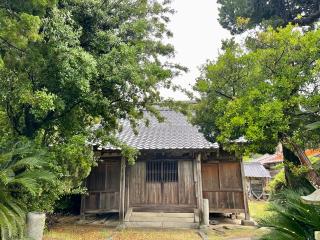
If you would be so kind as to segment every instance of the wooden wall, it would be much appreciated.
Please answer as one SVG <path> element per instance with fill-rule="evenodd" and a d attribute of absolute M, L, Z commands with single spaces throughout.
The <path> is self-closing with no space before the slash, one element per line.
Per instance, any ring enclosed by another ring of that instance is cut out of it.
<path fill-rule="evenodd" d="M 125 200 L 125 209 L 133 207 L 139 208 L 143 207 L 158 208 L 167 207 L 173 209 L 193 209 L 198 207 L 197 199 L 202 198 L 209 199 L 210 212 L 218 212 L 233 213 L 246 212 L 247 207 L 245 196 L 243 189 L 243 181 L 241 173 L 241 166 L 240 161 L 233 156 L 229 156 L 225 153 L 202 154 L 200 167 L 202 180 L 197 178 L 196 155 L 193 155 L 189 152 L 181 154 L 177 157 L 175 152 L 171 155 L 142 152 L 139 158 L 133 166 L 126 165 Z M 99 162 L 99 165 L 93 169 L 86 182 L 89 194 L 82 199 L 82 212 L 98 212 L 119 211 L 120 193 L 120 169 L 121 157 L 111 157 L 103 161 Z M 160 159 L 167 159 L 176 160 L 178 164 L 178 181 L 171 181 L 153 182 L 147 181 L 147 161 L 157 161 Z M 202 196 L 196 181 L 202 184 Z M 195 194 L 197 190 L 200 194 Z"/>
<path fill-rule="evenodd" d="M 209 204 L 210 212 L 245 212 L 244 199 L 244 195 L 242 183 L 241 168 L 240 162 L 216 162 L 214 163 L 202 163 L 202 176 L 203 198 L 209 199 Z"/>
<path fill-rule="evenodd" d="M 174 205 L 178 207 L 181 206 L 187 206 L 194 207 L 196 203 L 195 200 L 195 194 L 193 172 L 193 164 L 192 160 L 178 160 L 178 182 L 146 182 L 146 161 L 137 161 L 134 165 L 129 167 L 129 190 L 130 192 L 129 197 L 130 207 L 149 206 L 162 206 Z"/>
<path fill-rule="evenodd" d="M 119 180 L 120 172 L 120 161 L 116 160 L 112 160 L 108 161 L 100 161 L 97 167 L 93 168 L 88 178 L 87 179 L 86 184 L 88 191 L 88 195 L 85 197 L 83 205 L 83 211 L 87 212 L 112 211 L 118 211 L 119 207 L 119 190 L 120 184 Z"/>

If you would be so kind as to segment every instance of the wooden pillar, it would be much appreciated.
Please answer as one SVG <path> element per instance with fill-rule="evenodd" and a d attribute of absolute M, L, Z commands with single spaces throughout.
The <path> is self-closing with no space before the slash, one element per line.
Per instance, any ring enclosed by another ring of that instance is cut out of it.
<path fill-rule="evenodd" d="M 125 208 L 125 212 L 127 212 L 130 207 L 130 197 L 129 199 L 130 195 L 129 197 L 130 194 L 129 189 L 130 169 L 131 169 L 130 167 L 126 167 L 126 178 L 125 176 L 126 182 L 125 180 L 126 184 L 125 182 L 126 192 L 125 190 L 126 194 L 126 199 Z"/>
<path fill-rule="evenodd" d="M 201 217 L 200 215 L 200 219 L 202 219 L 203 203 L 203 198 L 202 185 L 201 166 L 201 153 L 197 153 L 195 157 L 194 164 L 194 173 L 195 185 L 195 189 L 197 201 L 197 207 L 199 210 Z"/>
<path fill-rule="evenodd" d="M 125 173 L 126 165 L 126 161 L 124 157 L 121 158 L 120 176 L 120 186 L 119 203 L 119 219 L 122 221 L 124 221 L 125 215 L 125 184 L 126 180 L 125 178 L 126 174 Z"/>
<path fill-rule="evenodd" d="M 242 158 L 240 160 L 240 165 L 242 181 L 243 197 L 245 212 L 245 220 L 250 220 L 250 217 L 248 205 L 248 195 L 246 187 L 246 182 L 245 178 L 244 169 Z"/>

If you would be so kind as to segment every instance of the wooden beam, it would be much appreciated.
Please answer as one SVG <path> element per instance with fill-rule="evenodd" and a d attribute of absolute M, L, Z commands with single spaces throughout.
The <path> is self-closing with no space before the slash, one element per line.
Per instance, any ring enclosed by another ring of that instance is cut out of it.
<path fill-rule="evenodd" d="M 126 167 L 126 178 L 125 176 L 126 181 L 125 185 L 126 191 L 125 190 L 126 194 L 126 199 L 125 210 L 127 213 L 130 208 L 130 198 L 129 194 L 130 196 L 129 187 L 130 171 L 131 167 L 130 169 L 130 165 L 129 167 Z"/>
<path fill-rule="evenodd" d="M 246 186 L 246 181 L 244 172 L 244 168 L 242 158 L 240 160 L 240 165 L 242 181 L 243 194 L 243 198 L 245 211 L 245 220 L 250 220 L 250 216 L 248 204 L 248 198 Z"/>
<path fill-rule="evenodd" d="M 125 217 L 125 177 L 126 161 L 124 157 L 121 158 L 120 176 L 120 187 L 119 204 L 119 219 L 122 221 L 124 221 Z"/>
<path fill-rule="evenodd" d="M 203 201 L 202 183 L 201 170 L 201 153 L 197 153 L 194 160 L 194 169 L 195 189 L 197 201 L 197 207 L 199 210 L 201 216 L 200 217 L 201 220 L 202 213 L 203 207 L 202 209 Z"/>

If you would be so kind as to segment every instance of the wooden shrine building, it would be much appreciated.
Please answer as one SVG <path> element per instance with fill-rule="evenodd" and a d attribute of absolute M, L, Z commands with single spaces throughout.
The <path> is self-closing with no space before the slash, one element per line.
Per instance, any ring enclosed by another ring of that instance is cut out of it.
<path fill-rule="evenodd" d="M 119 212 L 120 219 L 130 223 L 145 221 L 152 216 L 147 213 L 154 213 L 158 217 L 166 213 L 176 221 L 175 226 L 181 221 L 199 225 L 199 215 L 201 216 L 203 198 L 208 199 L 210 212 L 215 213 L 245 213 L 248 219 L 248 210 L 244 179 L 243 166 L 241 160 L 235 156 L 221 150 L 217 144 L 208 142 L 195 126 L 188 123 L 185 116 L 172 110 L 160 110 L 161 115 L 165 118 L 164 122 L 159 122 L 153 117 L 149 116 L 150 123 L 147 127 L 144 123 L 138 125 L 138 135 L 134 134 L 128 122 L 124 121 L 122 130 L 118 135 L 118 139 L 139 150 L 140 154 L 134 165 L 129 165 L 118 149 L 111 146 L 97 146 L 100 158 L 98 166 L 93 169 L 86 182 L 88 194 L 82 197 L 81 208 L 81 214 L 112 212 Z M 158 223 L 153 223 L 167 225 L 166 221 Z M 185 216 L 185 219 L 178 217 Z M 149 226 L 153 226 L 150 222 Z"/>

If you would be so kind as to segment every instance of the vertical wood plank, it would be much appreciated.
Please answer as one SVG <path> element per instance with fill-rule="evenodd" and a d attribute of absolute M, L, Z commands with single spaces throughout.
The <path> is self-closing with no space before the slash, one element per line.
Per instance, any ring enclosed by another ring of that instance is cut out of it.
<path fill-rule="evenodd" d="M 197 180 L 194 178 L 195 174 L 194 172 L 196 167 L 195 166 L 195 159 L 194 161 L 190 160 L 180 160 L 178 163 L 178 190 L 177 188 L 178 195 L 179 201 L 178 199 L 179 204 L 187 205 L 192 206 L 197 206 L 197 201 L 195 188 L 197 187 L 196 182 L 197 184 Z"/>
<path fill-rule="evenodd" d="M 123 157 L 121 158 L 120 175 L 120 188 L 119 205 L 119 217 L 121 221 L 124 221 L 125 213 L 125 169 L 126 165 L 125 162 L 125 158 Z"/>
<path fill-rule="evenodd" d="M 240 160 L 240 165 L 242 181 L 243 198 L 245 211 L 245 220 L 250 220 L 250 215 L 248 205 L 248 199 L 245 182 L 246 181 L 245 178 L 243 162 L 242 157 Z"/>
<path fill-rule="evenodd" d="M 130 171 L 131 167 L 127 168 L 126 169 L 126 185 L 125 183 L 126 189 L 126 212 L 130 207 L 130 188 L 129 183 L 130 175 Z"/>
<path fill-rule="evenodd" d="M 197 204 L 198 208 L 202 214 L 203 208 L 203 198 L 202 185 L 201 168 L 201 153 L 197 153 L 196 156 L 196 167 L 197 185 L 197 196 L 198 196 L 197 200 Z"/>

